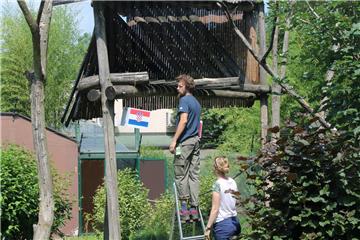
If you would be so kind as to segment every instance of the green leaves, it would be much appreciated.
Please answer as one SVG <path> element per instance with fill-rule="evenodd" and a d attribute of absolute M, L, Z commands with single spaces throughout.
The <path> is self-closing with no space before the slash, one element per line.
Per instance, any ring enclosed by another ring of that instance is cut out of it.
<path fill-rule="evenodd" d="M 130 235 L 136 233 L 140 229 L 145 226 L 145 224 L 151 211 L 151 206 L 147 199 L 148 192 L 149 190 L 145 188 L 138 178 L 135 172 L 129 169 L 118 171 L 118 190 L 120 210 L 120 220 L 123 239 L 129 239 Z M 105 204 L 105 187 L 102 185 L 97 189 L 93 200 L 94 206 L 94 211 L 93 215 L 87 215 L 86 217 L 92 224 L 97 233 L 103 231 L 104 208 Z"/>
<path fill-rule="evenodd" d="M 33 155 L 29 152 L 15 145 L 11 145 L 1 149 L 1 169 L 0 173 L 1 189 L 0 201 L 1 209 L 1 223 L 2 229 L 1 234 L 1 238 L 10 239 L 31 239 L 33 235 L 33 224 L 37 223 L 38 214 L 39 190 L 38 185 L 37 166 Z M 53 172 L 55 208 L 55 220 L 53 226 L 52 231 L 57 231 L 63 224 L 66 220 L 70 219 L 71 213 L 71 199 L 64 194 L 68 187 L 64 178 L 54 171 Z"/>
<path fill-rule="evenodd" d="M 268 239 L 272 239 L 272 236 L 280 236 L 284 239 L 298 239 L 302 237 L 316 239 L 320 236 L 324 239 L 340 239 L 358 236 L 359 231 L 355 226 L 360 220 L 360 211 L 358 207 L 360 203 L 360 163 L 358 155 L 358 143 L 349 138 L 347 132 L 334 132 L 303 124 L 296 124 L 290 121 L 281 132 L 285 132 L 276 143 L 272 142 L 267 143 L 258 156 L 254 158 L 253 170 L 257 165 L 260 170 L 251 173 L 246 169 L 248 183 L 257 190 L 253 197 L 258 204 L 252 205 L 247 204 L 247 209 L 250 213 L 253 231 L 247 237 L 258 240 L 258 234 L 262 234 Z M 307 123 L 313 121 L 304 117 L 303 121 Z M 261 227 L 257 222 L 262 221 Z"/>
<path fill-rule="evenodd" d="M 60 127 L 60 119 L 67 100 L 68 94 L 71 90 L 72 84 L 76 77 L 78 71 L 88 43 L 91 37 L 87 35 L 81 36 L 77 28 L 76 17 L 76 13 L 66 6 L 54 7 L 49 36 L 49 43 L 47 71 L 47 81 L 45 87 L 45 111 L 47 124 L 56 128 Z M 0 104 L 2 111 L 16 111 L 27 116 L 30 116 L 29 82 L 24 75 L 25 71 L 33 69 L 32 46 L 31 34 L 28 26 L 18 6 L 17 8 L 6 12 L 6 8 L 2 8 L 0 21 L 2 25 L 0 37 L 2 50 L 0 56 L 2 65 L 1 70 L 1 94 L 2 100 Z"/>

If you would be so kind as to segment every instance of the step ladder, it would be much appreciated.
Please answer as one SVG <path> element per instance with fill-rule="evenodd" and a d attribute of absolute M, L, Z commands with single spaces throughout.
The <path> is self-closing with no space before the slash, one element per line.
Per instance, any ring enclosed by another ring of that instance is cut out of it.
<path fill-rule="evenodd" d="M 205 235 L 204 234 L 199 235 L 191 236 L 184 237 L 183 231 L 182 224 L 190 224 L 188 223 L 182 223 L 180 217 L 180 203 L 178 198 L 178 194 L 175 182 L 173 184 L 175 199 L 175 210 L 174 208 L 175 216 L 173 217 L 176 217 L 178 224 L 180 240 L 203 240 L 205 239 Z M 200 220 L 202 231 L 203 234 L 205 232 L 205 227 L 202 215 L 200 208 L 198 208 L 199 214 Z"/>

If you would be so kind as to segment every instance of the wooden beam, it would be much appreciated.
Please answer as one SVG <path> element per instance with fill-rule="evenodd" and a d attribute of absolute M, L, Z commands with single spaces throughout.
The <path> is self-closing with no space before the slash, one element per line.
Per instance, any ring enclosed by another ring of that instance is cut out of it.
<path fill-rule="evenodd" d="M 271 127 L 273 128 L 276 126 L 280 127 L 280 114 L 281 96 L 280 98 L 281 92 L 281 87 L 275 82 L 272 83 L 272 84 L 271 107 L 272 105 L 272 122 Z M 276 17 L 274 24 L 272 39 L 273 46 L 272 51 L 272 65 L 274 73 L 278 75 L 278 53 L 279 25 L 279 19 L 280 18 Z M 279 139 L 280 135 L 280 131 L 278 132 L 272 133 L 272 140 L 276 140 Z M 275 0 L 275 3 L 277 7 L 277 12 L 279 3 Z"/>
<path fill-rule="evenodd" d="M 242 84 L 244 85 L 236 86 L 230 86 L 229 88 L 232 90 L 237 90 L 246 92 L 263 93 L 269 93 L 271 91 L 271 87 L 268 85 L 260 85 L 246 84 Z"/>
<path fill-rule="evenodd" d="M 100 1 L 93 1 L 95 24 L 95 31 L 99 71 L 99 75 L 101 90 L 101 102 L 103 121 L 104 138 L 105 148 L 105 175 L 106 197 L 107 202 L 109 239 L 117 239 L 121 240 L 120 224 L 119 219 L 119 207 L 117 185 L 117 171 L 115 147 L 114 126 L 114 101 L 110 101 L 106 98 L 105 89 L 112 85 L 110 81 L 110 75 L 107 46 L 106 41 L 105 16 L 104 9 L 104 2 Z M 105 239 L 108 233 L 104 233 Z M 108 229 L 106 225 L 104 229 Z"/>
<path fill-rule="evenodd" d="M 131 85 L 119 85 L 112 87 L 115 92 L 115 99 L 120 99 L 118 98 L 125 99 L 130 97 L 139 96 L 176 96 L 177 94 L 174 88 L 174 91 L 162 92 L 160 90 L 150 89 L 141 89 Z M 252 98 L 256 98 L 256 94 L 248 92 L 243 92 L 227 90 L 212 90 L 206 89 L 208 90 L 195 91 L 194 96 L 201 98 L 221 97 L 224 98 L 240 98 L 245 99 Z M 96 101 L 100 98 L 101 94 L 100 90 L 93 89 L 88 92 L 87 97 L 89 101 Z"/>
<path fill-rule="evenodd" d="M 195 84 L 197 88 L 204 89 L 209 89 L 213 88 L 216 89 L 217 87 L 222 88 L 229 88 L 233 90 L 238 90 L 243 91 L 250 92 L 269 93 L 271 90 L 270 86 L 267 84 L 262 85 L 248 84 L 244 84 L 239 77 L 229 77 L 225 78 L 210 78 L 194 79 Z M 158 80 L 156 81 L 150 81 L 151 86 L 152 85 L 165 84 L 171 86 L 176 86 L 178 82 L 174 81 Z"/>
<path fill-rule="evenodd" d="M 267 133 L 269 119 L 268 118 L 268 95 L 266 94 L 261 94 L 260 97 L 260 108 L 261 130 L 261 141 L 263 146 L 265 144 L 267 140 L 267 136 L 268 132 Z M 259 54 L 260 56 L 264 56 L 266 52 L 266 40 L 265 21 L 264 4 L 263 2 L 258 5 L 259 9 L 258 23 L 259 41 Z M 266 72 L 262 66 L 260 64 L 260 84 L 262 85 L 266 85 L 267 83 L 267 76 Z"/>
<path fill-rule="evenodd" d="M 209 90 L 210 93 L 215 95 L 212 96 L 227 98 L 254 98 L 257 96 L 253 93 L 245 92 L 232 91 L 228 90 Z"/>
<path fill-rule="evenodd" d="M 147 72 L 135 72 L 131 73 L 110 73 L 110 80 L 113 85 L 124 84 L 131 84 L 135 85 L 139 84 L 148 83 L 149 81 L 149 76 Z M 94 75 L 92 76 L 86 77 L 81 79 L 77 86 L 77 90 L 82 91 L 82 90 L 96 88 L 100 86 L 99 76 L 98 75 Z"/>

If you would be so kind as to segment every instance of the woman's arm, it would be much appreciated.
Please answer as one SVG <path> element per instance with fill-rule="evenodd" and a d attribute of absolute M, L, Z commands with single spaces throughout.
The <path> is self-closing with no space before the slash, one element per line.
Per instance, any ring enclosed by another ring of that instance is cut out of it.
<path fill-rule="evenodd" d="M 213 224 L 216 219 L 217 216 L 219 211 L 220 205 L 220 203 L 221 197 L 219 192 L 213 192 L 212 195 L 212 206 L 208 222 L 206 226 L 205 235 L 206 238 L 209 238 L 210 234 L 210 231 Z"/>

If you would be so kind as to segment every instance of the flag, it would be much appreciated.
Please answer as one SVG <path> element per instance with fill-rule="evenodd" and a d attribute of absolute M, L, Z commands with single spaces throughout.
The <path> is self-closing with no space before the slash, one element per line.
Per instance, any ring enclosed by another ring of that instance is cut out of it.
<path fill-rule="evenodd" d="M 125 125 L 130 126 L 137 128 L 147 128 L 149 127 L 150 117 L 150 111 L 143 110 L 139 109 L 131 108 L 127 108 L 126 112 Z"/>

